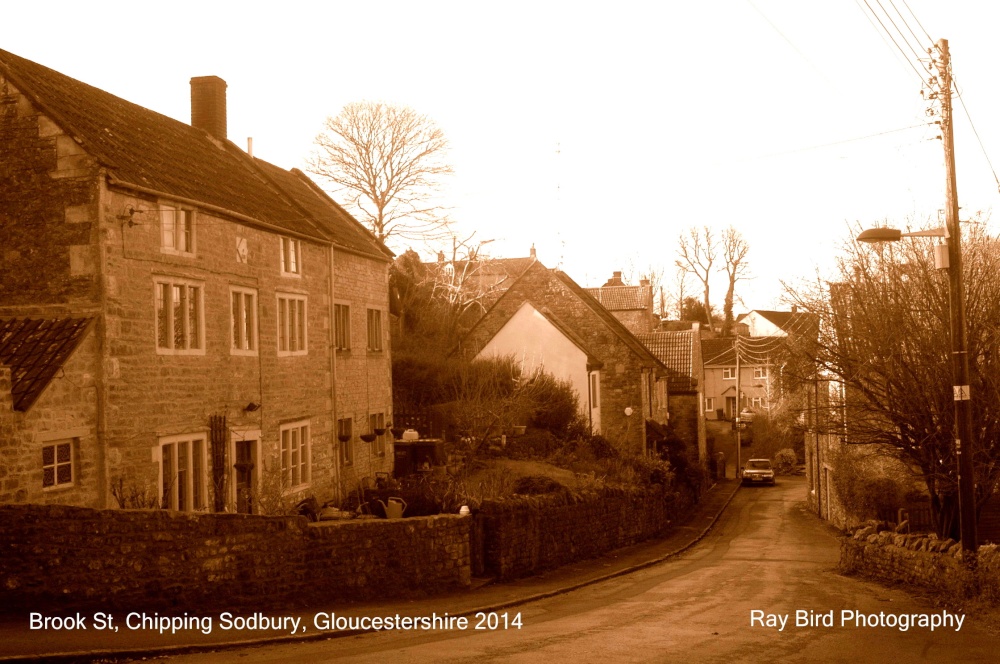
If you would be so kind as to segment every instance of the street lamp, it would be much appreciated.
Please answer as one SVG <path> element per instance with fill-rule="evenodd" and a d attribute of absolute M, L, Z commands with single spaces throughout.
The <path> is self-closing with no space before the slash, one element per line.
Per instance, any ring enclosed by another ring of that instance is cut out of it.
<path fill-rule="evenodd" d="M 949 289 L 953 387 L 955 410 L 955 446 L 958 468 L 958 486 L 962 550 L 974 556 L 978 547 L 975 498 L 975 482 L 972 458 L 972 434 L 973 428 L 970 404 L 969 369 L 960 229 L 958 223 L 957 214 L 949 214 L 945 227 L 906 233 L 890 228 L 878 228 L 865 230 L 857 237 L 857 241 L 870 242 L 898 241 L 903 237 L 934 237 L 947 238 L 947 254 L 943 255 L 936 249 L 936 267 L 949 269 Z"/>

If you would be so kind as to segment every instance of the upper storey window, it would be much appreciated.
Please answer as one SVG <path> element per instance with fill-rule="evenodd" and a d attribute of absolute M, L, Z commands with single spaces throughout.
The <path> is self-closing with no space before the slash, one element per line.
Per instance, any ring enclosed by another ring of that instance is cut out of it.
<path fill-rule="evenodd" d="M 281 265 L 281 271 L 282 275 L 291 276 L 301 276 L 301 244 L 299 240 L 294 238 L 280 237 Z"/>
<path fill-rule="evenodd" d="M 160 204 L 161 244 L 162 251 L 169 253 L 193 255 L 195 251 L 195 215 L 193 210 L 185 209 L 169 204 Z"/>

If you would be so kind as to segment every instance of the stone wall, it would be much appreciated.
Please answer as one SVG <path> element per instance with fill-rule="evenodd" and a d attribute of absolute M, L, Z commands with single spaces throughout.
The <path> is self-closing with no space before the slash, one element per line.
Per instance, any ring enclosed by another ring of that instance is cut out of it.
<path fill-rule="evenodd" d="M 98 194 L 96 162 L 85 155 L 80 145 L 45 116 L 11 82 L 0 76 L 0 232 L 0 315 L 7 306 L 59 307 L 68 303 L 95 304 L 98 294 L 98 281 L 96 277 L 96 227 L 94 223 Z"/>
<path fill-rule="evenodd" d="M 979 547 L 976 579 L 963 563 L 961 545 L 950 539 L 940 540 L 936 536 L 900 534 L 871 525 L 859 529 L 853 535 L 842 540 L 840 564 L 841 570 L 848 573 L 856 573 L 883 581 L 902 582 L 931 589 L 953 597 L 960 597 L 971 593 L 977 586 L 984 597 L 995 601 L 1000 598 L 1000 552 L 994 544 Z"/>
<path fill-rule="evenodd" d="M 485 574 L 502 580 L 522 577 L 578 560 L 595 557 L 617 548 L 631 545 L 665 533 L 676 523 L 685 518 L 693 502 L 690 496 L 683 494 L 679 497 L 662 490 L 653 491 L 605 489 L 580 495 L 568 494 L 552 494 L 509 501 L 484 504 L 476 517 L 476 524 L 482 535 L 482 564 Z"/>
<path fill-rule="evenodd" d="M 92 326 L 86 333 L 80 344 L 30 409 L 24 412 L 14 410 L 11 389 L 11 370 L 0 364 L 0 503 L 72 504 L 89 507 L 100 507 L 103 499 L 104 469 L 101 446 L 97 442 L 97 413 L 96 380 L 99 366 L 97 336 Z M 71 463 L 71 478 L 69 482 L 50 487 L 43 487 L 43 446 L 70 443 Z"/>
<path fill-rule="evenodd" d="M 469 543 L 470 518 L 449 515 L 392 520 L 367 520 L 310 524 L 302 517 L 265 517 L 230 514 L 193 515 L 159 510 L 97 510 L 73 507 L 32 505 L 28 506 L 0 506 L 0 553 L 0 610 L 64 608 L 75 606 L 166 609 L 211 606 L 289 607 L 298 605 L 412 596 L 469 586 L 470 580 Z"/>

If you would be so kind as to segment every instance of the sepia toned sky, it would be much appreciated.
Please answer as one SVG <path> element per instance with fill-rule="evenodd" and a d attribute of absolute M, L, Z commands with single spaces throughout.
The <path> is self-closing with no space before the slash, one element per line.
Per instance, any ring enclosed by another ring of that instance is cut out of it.
<path fill-rule="evenodd" d="M 996 73 L 1000 58 L 995 32 L 1000 11 L 981 1 L 883 0 L 745 0 L 630 2 L 323 2 L 239 3 L 178 0 L 166 3 L 51 1 L 42 9 L 24 2 L 5 7 L 0 47 L 179 120 L 189 121 L 189 78 L 216 74 L 228 82 L 228 137 L 242 147 L 252 135 L 255 155 L 286 168 L 303 167 L 324 119 L 349 102 L 368 99 L 405 104 L 433 118 L 450 138 L 454 173 L 445 195 L 464 236 L 475 230 L 497 256 L 525 256 L 533 243 L 546 266 L 560 266 L 583 286 L 599 285 L 616 269 L 635 274 L 654 266 L 672 282 L 678 234 L 691 225 L 736 226 L 749 242 L 752 279 L 737 289 L 746 308 L 777 308 L 782 285 L 827 270 L 851 222 L 922 225 L 944 205 L 943 153 L 907 46 L 891 42 L 871 10 L 891 29 L 890 16 L 920 49 L 941 37 L 949 39 L 960 92 L 989 158 L 1000 168 L 1000 101 Z M 961 105 L 956 105 L 958 192 L 964 218 L 998 205 L 998 183 Z M 720 275 L 711 298 L 721 308 L 724 284 Z"/>

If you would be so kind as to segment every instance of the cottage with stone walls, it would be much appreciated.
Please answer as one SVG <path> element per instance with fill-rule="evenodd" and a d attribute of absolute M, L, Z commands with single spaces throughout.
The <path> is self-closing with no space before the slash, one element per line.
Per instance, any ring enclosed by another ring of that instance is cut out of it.
<path fill-rule="evenodd" d="M 463 339 L 460 350 L 468 358 L 496 355 L 513 355 L 532 367 L 539 367 L 561 379 L 568 380 L 576 389 L 582 416 L 592 431 L 622 444 L 630 453 L 647 454 L 647 420 L 666 424 L 668 411 L 667 368 L 613 315 L 583 288 L 562 272 L 549 269 L 536 260 L 517 278 Z"/>
<path fill-rule="evenodd" d="M 114 508 L 123 492 L 132 502 L 187 511 L 260 511 L 266 491 L 290 501 L 311 494 L 324 500 L 392 465 L 390 358 L 388 343 L 388 269 L 393 254 L 298 170 L 285 170 L 252 157 L 226 139 L 226 82 L 214 76 L 192 78 L 192 125 L 176 121 L 9 53 L 0 50 L 0 347 L 0 414 L 0 503 L 59 503 Z M 47 334 L 66 343 L 62 353 L 46 352 Z"/>

